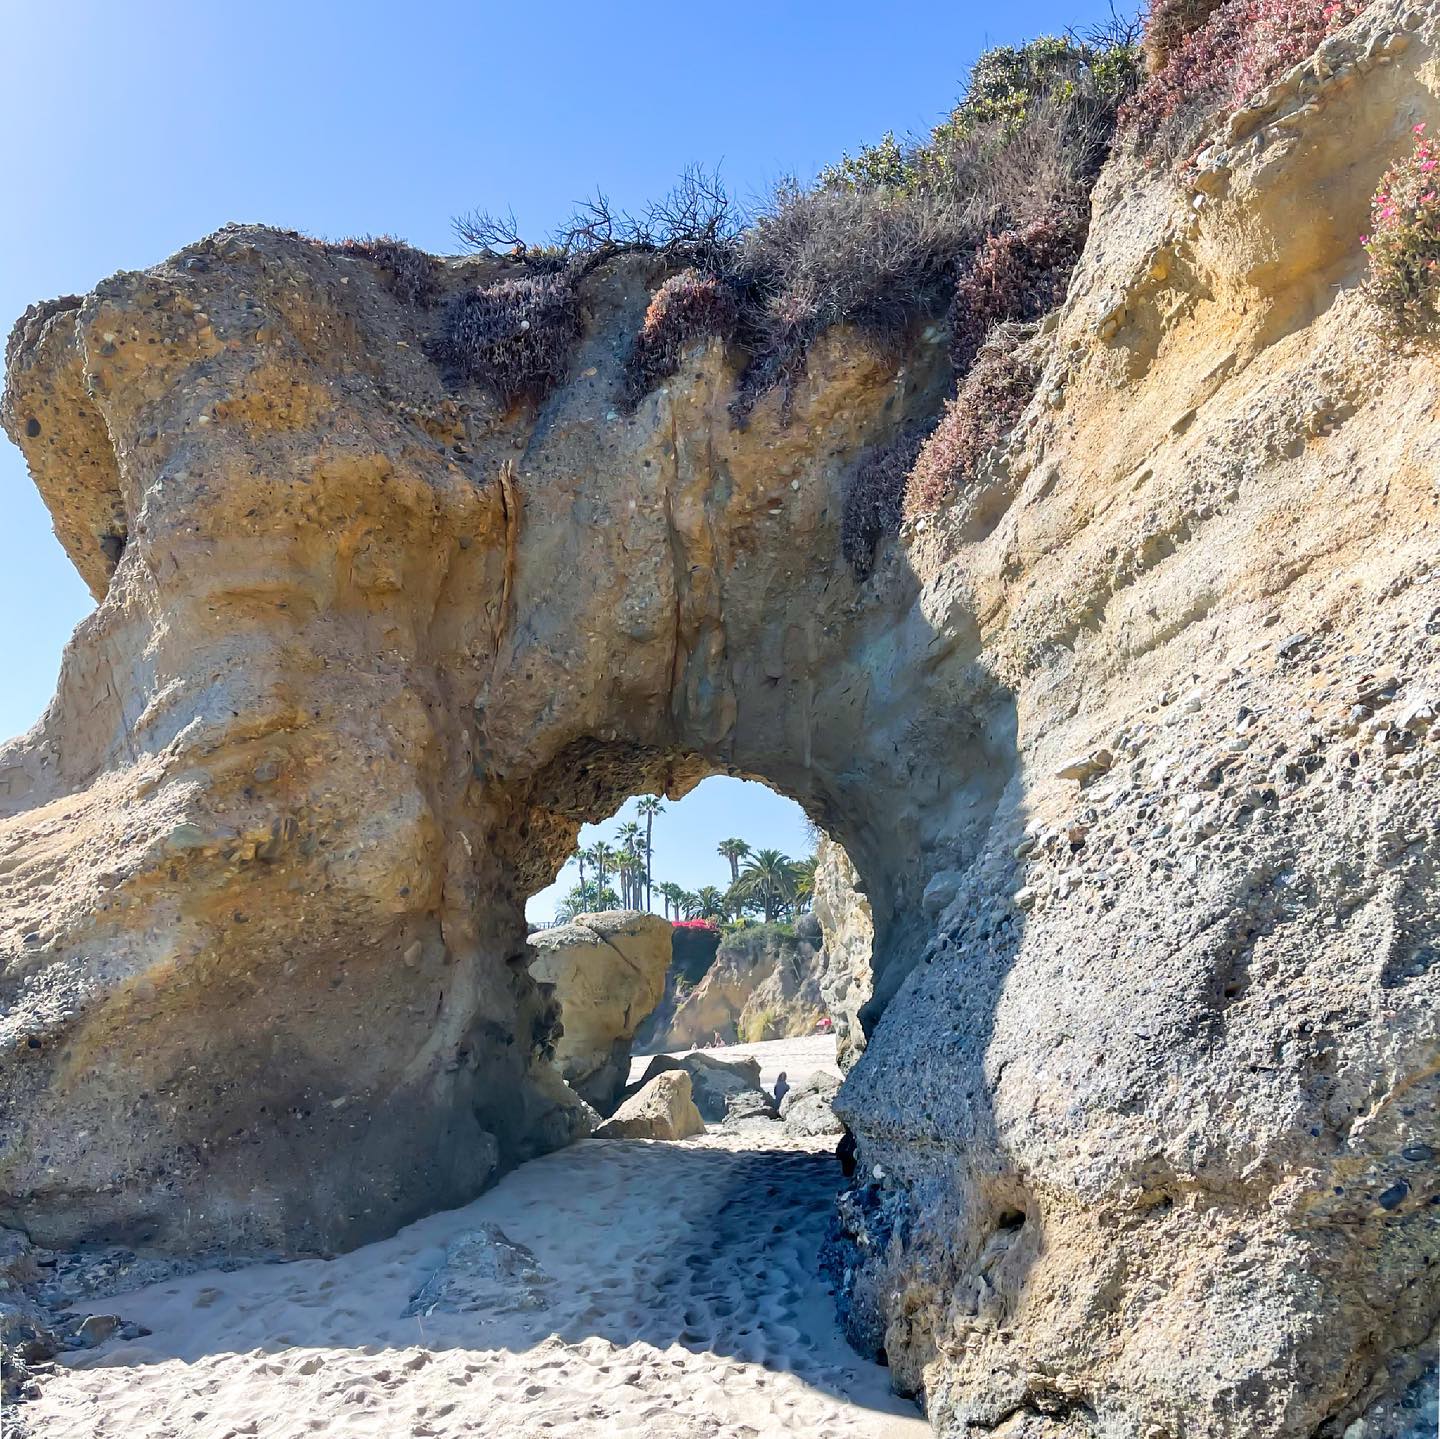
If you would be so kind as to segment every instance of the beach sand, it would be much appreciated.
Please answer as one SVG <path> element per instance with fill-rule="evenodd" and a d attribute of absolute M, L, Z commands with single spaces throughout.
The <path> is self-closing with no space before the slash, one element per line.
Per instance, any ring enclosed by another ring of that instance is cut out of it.
<path fill-rule="evenodd" d="M 294 1435 L 339 1439 L 642 1435 L 649 1439 L 757 1439 L 787 1435 L 918 1439 L 929 1432 L 911 1404 L 889 1395 L 886 1371 L 859 1358 L 841 1339 L 815 1258 L 840 1178 L 830 1141 L 794 1137 L 780 1124 L 751 1123 L 734 1134 L 717 1129 L 682 1143 L 589 1140 L 522 1166 L 469 1206 L 418 1221 L 390 1239 L 336 1258 L 197 1273 L 99 1301 L 97 1308 L 149 1326 L 151 1335 L 68 1356 L 23 1415 L 30 1433 L 52 1439 L 288 1439 Z M 833 1064 L 833 1040 L 814 1037 L 711 1051 L 719 1059 L 742 1052 L 759 1056 L 767 1083 L 783 1068 L 792 1083 Z"/>

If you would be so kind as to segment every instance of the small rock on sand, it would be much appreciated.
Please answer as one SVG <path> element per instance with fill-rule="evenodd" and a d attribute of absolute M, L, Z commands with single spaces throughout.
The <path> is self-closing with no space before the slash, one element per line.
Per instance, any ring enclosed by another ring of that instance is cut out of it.
<path fill-rule="evenodd" d="M 844 1133 L 844 1126 L 833 1110 L 832 1103 L 840 1087 L 840 1079 L 827 1071 L 817 1071 L 793 1087 L 786 1093 L 780 1106 L 780 1116 L 789 1127 L 804 1135 L 838 1135 Z"/>

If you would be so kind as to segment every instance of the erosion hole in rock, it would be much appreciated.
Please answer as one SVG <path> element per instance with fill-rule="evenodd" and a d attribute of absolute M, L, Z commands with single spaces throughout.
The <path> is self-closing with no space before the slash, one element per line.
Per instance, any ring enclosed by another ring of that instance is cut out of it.
<path fill-rule="evenodd" d="M 714 1044 L 752 1043 L 818 1033 L 835 1035 L 838 1052 L 848 1061 L 864 1043 L 858 1012 L 871 995 L 872 916 L 857 872 L 841 844 L 827 836 L 795 802 L 763 783 L 712 773 L 680 796 L 633 795 L 604 819 L 584 822 L 556 880 L 529 898 L 525 911 L 542 958 L 531 966 L 532 976 L 569 990 L 562 1004 L 560 1050 L 572 1084 L 587 1064 L 598 1063 L 606 1035 L 623 1033 L 635 1053 L 658 1053 Z M 601 949 L 587 966 L 597 977 L 587 984 L 571 961 L 557 961 L 558 948 L 571 949 L 560 933 L 595 924 L 597 912 L 640 912 L 625 931 L 625 943 L 640 943 L 641 916 L 655 919 L 636 959 L 660 942 L 669 950 L 661 992 L 637 982 L 638 964 L 615 949 L 617 970 L 605 965 Z"/>

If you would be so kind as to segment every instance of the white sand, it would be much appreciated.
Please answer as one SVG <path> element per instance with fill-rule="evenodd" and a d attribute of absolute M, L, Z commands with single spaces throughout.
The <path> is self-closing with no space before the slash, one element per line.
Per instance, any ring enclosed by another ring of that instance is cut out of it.
<path fill-rule="evenodd" d="M 72 1356 L 24 1413 L 33 1434 L 52 1439 L 287 1439 L 291 1436 L 391 1439 L 470 1435 L 570 1439 L 632 1434 L 650 1439 L 764 1439 L 767 1435 L 920 1437 L 929 1433 L 912 1406 L 889 1395 L 886 1372 L 859 1359 L 841 1339 L 815 1259 L 838 1178 L 828 1141 L 796 1140 L 777 1124 L 734 1136 L 717 1131 L 680 1144 L 591 1140 L 523 1166 L 470 1206 L 423 1220 L 390 1239 L 338 1258 L 195 1274 L 101 1301 L 100 1308 L 146 1324 L 151 1336 Z M 536 1308 L 486 1302 L 476 1312 L 402 1316 L 455 1238 L 488 1222 L 531 1251 L 546 1277 L 528 1286 Z M 782 1067 L 793 1081 L 834 1061 L 830 1040 L 746 1046 L 760 1056 L 770 1081 Z"/>
<path fill-rule="evenodd" d="M 724 1061 L 752 1057 L 759 1061 L 761 1068 L 761 1084 L 772 1090 L 779 1072 L 786 1072 L 788 1083 L 792 1086 L 816 1071 L 824 1070 L 838 1076 L 841 1072 L 835 1058 L 836 1046 L 834 1035 L 816 1035 L 735 1045 L 719 1048 L 673 1051 L 673 1057 L 699 1052 Z M 632 1084 L 642 1076 L 653 1055 L 637 1055 L 632 1057 L 629 1079 Z"/>

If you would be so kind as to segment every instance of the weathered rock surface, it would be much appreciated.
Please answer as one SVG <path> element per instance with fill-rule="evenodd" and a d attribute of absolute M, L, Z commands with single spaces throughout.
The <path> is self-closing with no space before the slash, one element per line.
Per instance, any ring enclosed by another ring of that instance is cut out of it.
<path fill-rule="evenodd" d="M 722 936 L 718 925 L 683 922 L 672 925 L 672 973 L 691 985 L 699 981 L 714 962 Z"/>
<path fill-rule="evenodd" d="M 621 363 L 659 270 L 631 259 L 593 273 L 570 379 L 534 416 L 447 389 L 423 350 L 435 320 L 392 299 L 368 264 L 267 230 L 227 230 L 157 267 L 30 313 L 11 345 L 5 417 L 99 606 L 75 637 L 47 718 L 0 755 L 0 1217 L 51 1241 L 90 1237 L 302 1247 L 351 1243 L 471 1193 L 506 1165 L 584 1129 L 544 1056 L 553 1017 L 526 971 L 522 898 L 552 878 L 579 828 L 640 789 L 678 794 L 707 772 L 754 775 L 798 799 L 852 859 L 874 923 L 873 1030 L 836 1103 L 861 1151 L 832 1255 L 856 1339 L 884 1351 L 942 1432 L 1204 1439 L 1373 1435 L 1428 1385 L 1438 1311 L 1440 688 L 1440 364 L 1378 329 L 1360 289 L 1370 193 L 1418 124 L 1440 122 L 1435 9 L 1378 2 L 1255 110 L 1254 129 L 1201 156 L 1201 189 L 1116 166 L 1100 183 L 1087 251 L 1065 307 L 1036 337 L 1047 361 L 1039 396 L 974 493 L 904 529 L 863 585 L 837 560 L 842 485 L 861 450 L 937 403 L 937 352 L 922 339 L 900 368 L 835 332 L 813 352 L 786 424 L 778 394 L 732 424 L 733 357 L 704 346 L 631 416 L 618 403 Z M 925 886 L 947 870 L 964 877 L 943 909 L 925 913 Z M 450 266 L 448 286 L 505 271 L 500 261 Z"/>
<path fill-rule="evenodd" d="M 87 1240 L 293 1250 L 348 1246 L 475 1193 L 509 1164 L 585 1133 L 590 1117 L 546 1059 L 556 1015 L 528 974 L 523 898 L 552 877 L 581 825 L 641 788 L 680 795 L 708 772 L 761 773 L 849 833 L 858 853 L 882 847 L 887 825 L 855 767 L 856 745 L 881 703 L 856 708 L 856 663 L 842 658 L 858 587 L 835 566 L 839 492 L 849 459 L 938 394 L 938 344 L 897 383 L 893 366 L 836 335 L 817 352 L 788 424 L 776 398 L 739 431 L 728 413 L 735 368 L 712 349 L 631 416 L 616 409 L 625 347 L 663 270 L 642 256 L 604 266 L 582 288 L 588 318 L 567 385 L 539 411 L 502 411 L 479 387 L 455 393 L 424 353 L 440 315 L 395 301 L 371 263 L 271 230 L 234 229 L 198 243 L 151 271 L 114 276 L 88 297 L 34 308 L 11 339 L 4 413 L 75 561 L 102 599 L 69 648 L 55 701 L 38 727 L 0 753 L 0 1130 L 0 1214 L 59 1246 Z M 505 261 L 451 265 L 452 290 L 514 272 Z M 774 603 L 769 575 L 807 595 L 798 623 Z"/>
<path fill-rule="evenodd" d="M 873 994 L 873 957 L 875 929 L 869 902 L 859 888 L 861 878 L 842 846 L 823 836 L 817 848 L 817 864 L 814 879 L 813 911 L 823 930 L 823 964 L 818 979 L 825 1010 L 833 1021 L 839 1065 L 846 1071 L 864 1049 L 865 1035 L 862 1013 Z"/>
<path fill-rule="evenodd" d="M 50 1361 L 63 1351 L 92 1348 L 112 1338 L 133 1339 L 150 1331 L 96 1305 L 96 1300 L 138 1283 L 151 1282 L 191 1267 L 186 1260 L 144 1260 L 125 1250 L 99 1250 L 80 1255 L 61 1255 L 38 1247 L 16 1230 L 0 1229 L 0 1406 L 6 1406 L 7 1434 L 25 1435 L 24 1415 L 9 1407 L 35 1395 L 37 1383 Z"/>
<path fill-rule="evenodd" d="M 406 1308 L 404 1314 L 425 1317 L 436 1313 L 498 1315 L 545 1309 L 548 1290 L 554 1283 L 530 1249 L 510 1239 L 496 1224 L 486 1223 L 462 1234 L 448 1244 L 441 1264 L 425 1281 Z"/>
<path fill-rule="evenodd" d="M 554 1059 L 568 1085 L 603 1114 L 611 1112 L 628 1078 L 631 1043 L 637 1028 L 661 1000 L 671 959 L 671 924 L 659 916 L 633 911 L 611 911 L 577 916 L 573 922 L 532 933 L 529 972 L 539 984 L 551 986 L 560 1006 L 560 1033 L 554 1044 Z"/>
<path fill-rule="evenodd" d="M 638 1091 L 623 1102 L 613 1116 L 595 1129 L 595 1138 L 635 1138 L 655 1140 L 680 1140 L 704 1132 L 704 1121 L 693 1100 L 690 1074 L 682 1069 L 666 1069 L 646 1080 Z"/>
<path fill-rule="evenodd" d="M 782 1098 L 779 1108 L 779 1115 L 788 1126 L 806 1135 L 842 1134 L 844 1126 L 831 1107 L 840 1087 L 840 1080 L 826 1071 L 817 1071 L 791 1085 Z"/>
<path fill-rule="evenodd" d="M 760 1089 L 744 1089 L 727 1096 L 725 1103 L 725 1114 L 721 1124 L 730 1129 L 758 1121 L 773 1123 L 779 1118 L 772 1096 Z"/>
<path fill-rule="evenodd" d="M 1116 167 L 1100 183 L 1089 247 L 1053 333 L 1041 396 L 993 473 L 1008 498 L 999 522 L 976 523 L 965 502 L 904 537 L 905 564 L 925 580 L 921 607 L 1014 696 L 1018 762 L 998 803 L 935 868 L 967 876 L 845 1083 L 837 1108 L 860 1137 L 860 1176 L 844 1225 L 854 1241 L 840 1267 L 857 1336 L 880 1345 L 944 1434 L 1058 1432 L 1080 1435 L 1337 1436 L 1434 1359 L 1440 1226 L 1435 1222 L 1440 906 L 1436 867 L 1440 734 L 1425 716 L 1440 687 L 1440 501 L 1433 458 L 1440 377 L 1433 350 L 1406 350 L 1380 329 L 1359 290 L 1369 195 L 1416 123 L 1437 121 L 1434 11 L 1376 5 L 1281 93 L 1260 134 L 1229 152 L 1224 193 L 1202 199 Z M 1406 35 L 1403 63 L 1346 63 L 1390 35 Z M 1105 750 L 1112 762 L 1069 777 L 1071 761 Z M 1099 333 L 1118 303 L 1127 318 L 1108 342 Z"/>
<path fill-rule="evenodd" d="M 722 1123 L 736 1105 L 749 1112 L 757 1108 L 773 1108 L 773 1101 L 761 1086 L 759 1062 L 752 1058 L 717 1059 L 698 1051 L 677 1057 L 661 1054 L 652 1059 L 638 1084 L 644 1088 L 654 1077 L 671 1072 L 684 1072 L 689 1076 L 697 1109 L 706 1123 Z"/>
<path fill-rule="evenodd" d="M 644 1031 L 645 1049 L 662 1052 L 681 1050 L 716 1041 L 726 1044 L 745 1043 L 811 1033 L 826 1014 L 820 979 L 826 963 L 818 932 L 808 940 L 786 925 L 758 925 L 724 935 L 711 966 L 692 988 L 671 980 L 663 1002 Z"/>

